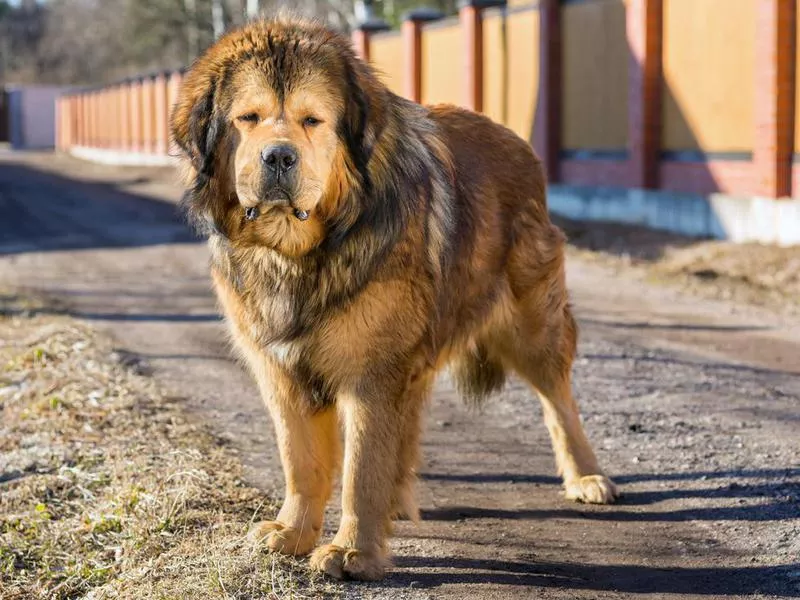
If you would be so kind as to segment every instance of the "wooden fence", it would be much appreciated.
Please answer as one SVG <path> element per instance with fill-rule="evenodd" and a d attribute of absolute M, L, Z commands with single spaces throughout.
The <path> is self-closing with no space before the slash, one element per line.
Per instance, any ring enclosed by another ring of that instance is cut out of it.
<path fill-rule="evenodd" d="M 655 189 L 702 194 L 717 192 L 768 197 L 800 196 L 800 127 L 796 125 L 800 102 L 796 87 L 800 66 L 796 37 L 798 25 L 797 0 L 540 0 L 533 4 L 525 0 L 474 0 L 463 5 L 457 17 L 445 18 L 431 10 L 411 11 L 397 32 L 364 27 L 352 35 L 357 52 L 373 64 L 392 91 L 422 103 L 450 102 L 483 112 L 532 143 L 545 163 L 551 181 L 580 185 Z M 89 148 L 145 156 L 165 156 L 169 153 L 168 114 L 182 77 L 180 72 L 154 74 L 111 86 L 68 93 L 58 103 L 58 147 L 63 150 Z"/>

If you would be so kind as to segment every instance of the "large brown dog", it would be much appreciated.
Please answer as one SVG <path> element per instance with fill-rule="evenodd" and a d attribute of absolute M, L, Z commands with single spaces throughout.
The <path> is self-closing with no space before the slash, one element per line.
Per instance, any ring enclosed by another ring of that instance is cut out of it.
<path fill-rule="evenodd" d="M 354 53 L 348 40 L 315 23 L 281 19 L 251 24 L 222 38 L 194 64 L 184 81 L 172 122 L 173 137 L 184 151 L 191 188 L 186 201 L 189 214 L 210 237 L 213 281 L 237 348 L 257 380 L 275 425 L 286 481 L 285 501 L 275 521 L 259 523 L 253 534 L 273 550 L 300 555 L 313 551 L 320 535 L 325 507 L 341 464 L 341 430 L 344 438 L 342 519 L 334 540 L 312 552 L 311 566 L 339 578 L 379 579 L 388 565 L 387 538 L 393 516 L 417 517 L 413 494 L 421 414 L 436 372 L 447 364 L 466 399 L 477 402 L 502 386 L 508 369 L 517 372 L 538 392 L 568 498 L 603 504 L 615 499 L 615 486 L 600 470 L 583 430 L 570 385 L 570 371 L 576 347 L 576 328 L 568 303 L 564 277 L 563 235 L 547 218 L 543 171 L 527 142 L 483 116 L 450 106 L 426 108 L 393 95 Z"/>

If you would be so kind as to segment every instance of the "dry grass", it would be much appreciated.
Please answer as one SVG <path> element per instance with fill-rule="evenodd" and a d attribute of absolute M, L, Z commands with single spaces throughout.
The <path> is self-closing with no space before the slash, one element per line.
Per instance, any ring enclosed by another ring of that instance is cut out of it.
<path fill-rule="evenodd" d="M 655 274 L 667 277 L 676 277 L 686 285 L 698 285 L 703 284 L 718 296 L 761 305 L 782 306 L 800 308 L 800 249 L 757 244 L 735 244 L 724 242 L 699 242 L 684 248 L 670 248 L 655 267 Z"/>
<path fill-rule="evenodd" d="M 250 522 L 276 510 L 259 492 L 240 482 L 240 466 L 232 450 L 183 415 L 179 400 L 162 395 L 154 382 L 114 357 L 108 342 L 86 327 L 65 317 L 25 317 L 19 299 L 3 295 L 0 310 L 0 543 L 0 596 L 3 600 L 88 598 L 174 599 L 195 598 L 316 598 L 339 594 L 339 588 L 312 576 L 301 563 L 255 550 L 243 540 Z"/>
<path fill-rule="evenodd" d="M 700 240 L 635 226 L 609 223 L 594 223 L 555 219 L 570 238 L 571 252 L 587 259 L 600 261 L 612 268 L 639 275 L 654 283 L 665 283 L 678 286 L 682 291 L 705 297 L 724 299 L 768 308 L 794 315 L 800 314 L 800 249 L 758 244 L 736 244 L 728 242 Z"/>

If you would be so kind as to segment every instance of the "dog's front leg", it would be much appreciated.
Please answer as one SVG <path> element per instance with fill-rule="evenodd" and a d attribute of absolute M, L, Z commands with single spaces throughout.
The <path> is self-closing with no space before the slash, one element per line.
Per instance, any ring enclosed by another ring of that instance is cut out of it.
<path fill-rule="evenodd" d="M 388 382 L 373 385 L 370 381 L 371 390 L 357 394 L 341 394 L 338 400 L 338 409 L 345 433 L 345 447 L 342 492 L 342 515 L 339 528 L 331 544 L 318 547 L 311 557 L 311 566 L 334 577 L 373 580 L 381 578 L 389 564 L 387 541 L 399 472 L 403 424 L 407 419 L 407 401 L 401 385 L 392 389 Z M 416 416 L 419 411 L 411 411 Z"/>
<path fill-rule="evenodd" d="M 285 477 L 285 494 L 283 505 L 274 521 L 264 521 L 255 525 L 250 533 L 251 539 L 262 540 L 268 548 L 285 554 L 304 555 L 313 549 L 321 533 L 325 507 L 332 491 L 332 483 L 338 469 L 340 454 L 339 435 L 336 410 L 332 407 L 321 410 L 313 410 L 310 400 L 281 369 L 267 366 L 263 371 L 255 370 L 259 385 L 273 421 Z"/>

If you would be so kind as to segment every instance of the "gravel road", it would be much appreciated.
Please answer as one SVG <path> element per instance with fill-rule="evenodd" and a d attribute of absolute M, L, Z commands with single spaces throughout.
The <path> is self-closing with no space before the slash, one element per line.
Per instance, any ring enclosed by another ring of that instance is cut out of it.
<path fill-rule="evenodd" d="M 561 496 L 540 408 L 528 390 L 515 380 L 479 414 L 464 408 L 443 377 L 429 408 L 419 497 L 424 519 L 418 526 L 400 522 L 393 544 L 396 567 L 384 583 L 347 586 L 352 598 L 800 598 L 800 321 L 761 309 L 700 299 L 617 274 L 592 261 L 573 257 L 568 263 L 568 277 L 581 328 L 580 357 L 575 366 L 575 385 L 589 434 L 601 461 L 625 494 L 618 505 L 594 507 L 567 503 Z M 106 331 L 193 412 L 208 422 L 238 450 L 251 481 L 269 493 L 281 495 L 282 478 L 268 418 L 248 377 L 231 361 L 208 282 L 206 247 L 191 237 L 176 215 L 174 203 L 181 196 L 171 170 L 102 168 L 51 154 L 0 154 L 0 284 L 7 289 L 31 290 L 52 299 L 52 310 L 64 310 Z M 329 530 L 338 515 L 330 509 Z"/>

